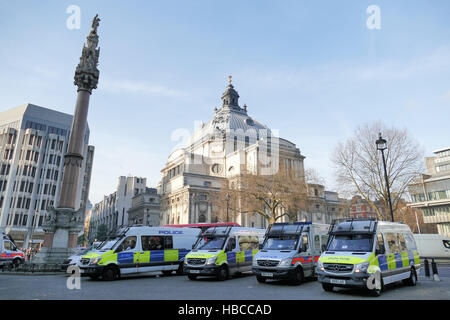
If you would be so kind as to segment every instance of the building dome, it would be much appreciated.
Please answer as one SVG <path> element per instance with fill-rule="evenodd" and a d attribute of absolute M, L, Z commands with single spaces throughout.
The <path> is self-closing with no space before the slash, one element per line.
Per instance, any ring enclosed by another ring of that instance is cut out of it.
<path fill-rule="evenodd" d="M 239 96 L 233 85 L 230 82 L 222 96 L 222 104 L 221 108 L 215 110 L 214 116 L 211 120 L 197 128 L 191 138 L 191 144 L 195 144 L 196 142 L 208 140 L 212 136 L 234 135 L 239 137 L 252 136 L 259 140 L 261 135 L 270 136 L 271 132 L 267 126 L 251 118 L 247 112 L 247 106 L 244 104 L 243 108 L 239 106 Z"/>

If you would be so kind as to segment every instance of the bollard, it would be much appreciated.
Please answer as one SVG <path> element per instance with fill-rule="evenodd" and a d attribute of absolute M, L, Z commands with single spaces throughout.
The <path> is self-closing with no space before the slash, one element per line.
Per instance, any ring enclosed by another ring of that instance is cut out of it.
<path fill-rule="evenodd" d="M 425 273 L 425 277 L 430 277 L 430 272 L 428 259 L 425 259 L 424 263 Z"/>
<path fill-rule="evenodd" d="M 438 274 L 437 265 L 433 257 L 431 265 L 432 267 L 433 277 L 434 281 L 440 281 Z"/>

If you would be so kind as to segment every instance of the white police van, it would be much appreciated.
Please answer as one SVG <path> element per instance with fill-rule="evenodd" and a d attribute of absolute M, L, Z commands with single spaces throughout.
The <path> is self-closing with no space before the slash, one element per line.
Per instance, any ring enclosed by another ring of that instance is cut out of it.
<path fill-rule="evenodd" d="M 292 222 L 290 223 L 273 223 L 267 230 L 262 248 L 254 257 L 252 270 L 256 277 L 258 282 L 263 283 L 268 279 L 287 280 L 294 284 L 298 284 L 302 282 L 304 278 L 314 276 L 315 268 L 321 252 L 325 249 L 328 239 L 327 233 L 330 225 L 307 222 Z"/>
<path fill-rule="evenodd" d="M 212 276 L 221 281 L 227 279 L 232 275 L 245 272 L 251 272 L 252 261 L 254 256 L 258 251 L 266 230 L 257 228 L 227 226 L 225 227 L 213 227 L 208 229 L 200 235 L 194 248 L 185 258 L 185 270 L 190 280 L 194 280 L 199 276 Z"/>
<path fill-rule="evenodd" d="M 101 278 L 105 280 L 113 280 L 125 274 L 139 274 L 161 272 L 166 275 L 171 274 L 174 270 L 181 274 L 183 270 L 183 261 L 185 256 L 192 248 L 201 232 L 199 228 L 150 227 L 150 226 L 137 226 L 119 229 L 116 234 L 103 242 L 97 249 L 86 254 L 77 262 L 83 276 L 88 276 L 93 279 Z"/>
<path fill-rule="evenodd" d="M 2 265 L 13 262 L 12 263 L 17 266 L 24 262 L 25 257 L 24 252 L 18 249 L 13 240 L 10 236 L 3 232 L 0 236 L 0 265 Z"/>
<path fill-rule="evenodd" d="M 414 286 L 417 282 L 420 269 L 419 253 L 411 230 L 406 224 L 382 221 L 375 219 L 344 219 L 334 221 L 330 227 L 329 240 L 326 250 L 320 256 L 317 269 L 318 279 L 325 291 L 332 291 L 334 287 L 354 287 L 367 288 L 374 296 L 379 296 L 386 284 L 402 280 L 406 284 Z"/>

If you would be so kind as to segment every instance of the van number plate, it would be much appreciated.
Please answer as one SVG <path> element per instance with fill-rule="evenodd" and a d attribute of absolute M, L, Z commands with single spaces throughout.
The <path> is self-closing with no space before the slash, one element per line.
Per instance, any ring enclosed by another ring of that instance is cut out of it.
<path fill-rule="evenodd" d="M 190 273 L 200 273 L 200 270 L 190 270 Z"/>
<path fill-rule="evenodd" d="M 273 273 L 269 273 L 263 272 L 260 274 L 265 277 L 273 277 Z"/>
<path fill-rule="evenodd" d="M 344 284 L 347 282 L 344 280 L 334 279 L 330 279 L 330 283 L 337 284 Z"/>

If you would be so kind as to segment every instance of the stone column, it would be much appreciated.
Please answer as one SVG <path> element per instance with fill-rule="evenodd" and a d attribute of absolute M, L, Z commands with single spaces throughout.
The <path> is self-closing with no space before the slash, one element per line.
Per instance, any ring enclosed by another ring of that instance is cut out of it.
<path fill-rule="evenodd" d="M 79 174 L 82 166 L 85 135 L 87 124 L 87 117 L 91 92 L 81 88 L 78 91 L 76 106 L 67 153 L 64 157 L 64 167 L 63 176 L 59 200 L 58 207 L 76 209 L 76 200 L 78 185 Z"/>
<path fill-rule="evenodd" d="M 97 14 L 93 19 L 90 33 L 87 38 L 87 43 L 83 47 L 79 63 L 76 69 L 74 79 L 74 84 L 78 87 L 76 104 L 69 141 L 68 150 L 64 158 L 64 167 L 61 188 L 59 194 L 58 208 L 49 208 L 47 216 L 43 227 L 46 232 L 43 251 L 41 249 L 42 254 L 38 259 L 44 263 L 51 262 L 62 262 L 66 257 L 72 253 L 71 249 L 76 247 L 78 234 L 84 227 L 84 208 L 76 203 L 80 171 L 82 167 L 85 136 L 87 124 L 87 117 L 90 97 L 92 90 L 97 88 L 99 73 L 97 68 L 100 49 L 97 49 L 98 41 L 97 29 L 100 20 Z"/>

